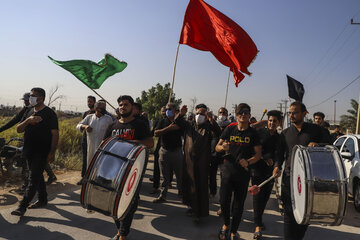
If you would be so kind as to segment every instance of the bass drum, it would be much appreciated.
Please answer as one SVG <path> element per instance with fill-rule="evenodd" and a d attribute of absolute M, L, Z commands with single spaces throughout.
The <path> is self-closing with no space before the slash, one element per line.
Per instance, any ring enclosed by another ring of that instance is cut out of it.
<path fill-rule="evenodd" d="M 328 145 L 324 147 L 312 147 L 312 148 L 296 145 L 292 151 L 290 180 L 292 204 L 294 217 L 298 224 L 311 224 L 340 225 L 345 215 L 347 202 L 347 180 L 342 160 L 338 150 L 333 146 Z"/>
<path fill-rule="evenodd" d="M 137 194 L 140 189 L 142 180 L 146 167 L 148 159 L 148 155 L 145 146 L 121 140 L 116 137 L 109 138 L 100 145 L 91 162 L 84 178 L 81 191 L 81 203 L 83 207 L 89 210 L 93 210 L 113 217 L 116 219 L 123 219 L 129 210 L 132 203 Z"/>

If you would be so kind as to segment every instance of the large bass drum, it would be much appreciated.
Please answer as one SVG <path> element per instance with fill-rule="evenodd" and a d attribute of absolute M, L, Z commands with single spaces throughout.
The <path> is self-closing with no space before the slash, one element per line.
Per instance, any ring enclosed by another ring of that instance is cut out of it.
<path fill-rule="evenodd" d="M 146 169 L 148 158 L 147 152 L 144 146 L 142 145 L 120 140 L 116 137 L 109 138 L 100 145 L 91 162 L 84 178 L 81 191 L 81 203 L 83 207 L 89 210 L 93 210 L 113 217 L 117 219 L 123 219 L 126 215 L 140 188 L 143 176 Z"/>
<path fill-rule="evenodd" d="M 291 160 L 291 169 L 290 180 L 292 204 L 294 217 L 298 224 L 311 224 L 340 225 L 345 215 L 347 202 L 347 181 L 343 163 L 340 155 L 336 147 L 328 145 L 324 147 L 314 147 L 310 148 L 297 145 L 293 148 Z"/>

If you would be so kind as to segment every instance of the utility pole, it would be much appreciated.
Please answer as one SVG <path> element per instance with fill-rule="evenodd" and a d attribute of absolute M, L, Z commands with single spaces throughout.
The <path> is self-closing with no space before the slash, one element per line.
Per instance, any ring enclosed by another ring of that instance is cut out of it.
<path fill-rule="evenodd" d="M 290 126 L 287 112 L 287 106 L 288 100 L 282 100 L 280 101 L 284 103 L 285 110 L 284 108 L 284 120 L 285 120 L 287 121 L 283 121 L 286 122 L 285 128 L 289 127 Z"/>
<path fill-rule="evenodd" d="M 336 126 L 336 101 L 338 100 L 334 100 L 334 123 Z"/>
<path fill-rule="evenodd" d="M 356 127 L 355 134 L 360 134 L 360 93 L 359 96 L 358 107 L 357 114 Z M 354 19 L 351 19 L 351 24 L 354 25 L 360 25 L 360 23 L 357 23 L 352 20 Z"/>
<path fill-rule="evenodd" d="M 282 111 L 283 113 L 282 107 L 282 103 L 278 103 L 279 106 L 278 107 L 281 113 Z"/>

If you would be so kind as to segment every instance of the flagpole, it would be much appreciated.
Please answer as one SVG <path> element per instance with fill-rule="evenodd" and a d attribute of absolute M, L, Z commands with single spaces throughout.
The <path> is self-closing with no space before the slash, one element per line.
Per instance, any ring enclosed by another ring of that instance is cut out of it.
<path fill-rule="evenodd" d="M 116 108 L 111 104 L 104 98 L 93 89 L 89 88 L 90 89 L 97 95 L 102 99 L 111 107 L 116 111 Z"/>
<path fill-rule="evenodd" d="M 229 84 L 230 74 L 230 68 L 229 70 L 227 82 L 226 92 L 225 99 L 224 107 L 226 108 L 227 103 L 228 91 Z"/>
<path fill-rule="evenodd" d="M 171 101 L 171 99 L 173 92 L 175 77 L 176 68 L 178 56 L 179 49 L 180 43 L 178 43 L 176 54 L 176 56 L 174 66 L 173 72 L 172 85 L 170 91 L 168 103 L 172 102 Z"/>

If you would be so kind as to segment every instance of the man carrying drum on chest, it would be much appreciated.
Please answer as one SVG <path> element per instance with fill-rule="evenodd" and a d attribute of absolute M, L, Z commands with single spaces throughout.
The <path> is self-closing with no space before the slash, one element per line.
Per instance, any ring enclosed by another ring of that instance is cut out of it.
<path fill-rule="evenodd" d="M 105 139 L 111 136 L 117 136 L 122 139 L 142 144 L 148 148 L 152 148 L 154 144 L 153 138 L 151 136 L 149 128 L 146 125 L 144 121 L 134 118 L 133 113 L 133 109 L 134 101 L 132 97 L 127 95 L 121 95 L 117 100 L 119 107 L 119 113 L 120 119 L 109 126 L 105 134 L 104 140 Z M 125 240 L 130 230 L 130 229 L 134 214 L 137 208 L 139 199 L 139 194 L 137 193 L 131 206 L 129 211 L 123 220 L 115 220 L 115 222 L 118 232 L 111 240 Z"/>
<path fill-rule="evenodd" d="M 308 226 L 309 225 L 301 225 L 296 222 L 293 213 L 290 184 L 290 179 L 291 159 L 293 147 L 297 145 L 312 147 L 318 146 L 318 143 L 322 143 L 322 135 L 321 128 L 317 125 L 304 122 L 305 115 L 308 113 L 304 104 L 297 101 L 291 104 L 289 110 L 289 114 L 292 125 L 288 128 L 284 130 L 280 136 L 279 153 L 277 162 L 273 172 L 277 177 L 280 176 L 280 168 L 285 160 L 285 168 L 283 174 L 282 180 L 281 197 L 284 204 L 284 239 L 288 240 L 303 239 Z"/>

